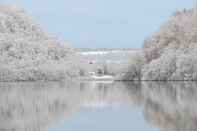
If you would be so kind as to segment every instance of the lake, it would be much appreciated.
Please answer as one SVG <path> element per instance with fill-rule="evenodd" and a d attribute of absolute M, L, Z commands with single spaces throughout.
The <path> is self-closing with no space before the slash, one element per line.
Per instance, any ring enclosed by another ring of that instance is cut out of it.
<path fill-rule="evenodd" d="M 197 131 L 197 103 L 197 82 L 121 82 L 99 81 L 85 81 L 80 82 L 70 81 L 68 82 L 38 82 L 0 83 L 0 131 L 132 131 Z"/>

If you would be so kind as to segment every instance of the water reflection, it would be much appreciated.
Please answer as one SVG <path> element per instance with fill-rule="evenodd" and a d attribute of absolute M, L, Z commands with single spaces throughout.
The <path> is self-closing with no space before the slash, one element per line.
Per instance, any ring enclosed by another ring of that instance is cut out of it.
<path fill-rule="evenodd" d="M 159 128 L 162 131 L 197 131 L 197 83 L 193 82 L 188 83 L 182 82 L 171 82 L 167 83 L 161 82 L 144 82 L 140 83 L 130 82 L 123 82 L 125 83 L 117 82 L 113 83 L 109 82 L 35 82 L 25 82 L 23 83 L 0 83 L 0 131 L 39 131 L 48 130 L 49 126 L 59 120 L 63 116 L 67 119 L 71 118 L 73 114 L 74 114 L 83 108 L 89 108 L 94 109 L 110 107 L 120 107 L 124 105 L 132 107 L 138 107 L 139 109 L 143 109 L 144 118 L 149 124 Z"/>
<path fill-rule="evenodd" d="M 148 122 L 157 126 L 163 131 L 196 131 L 197 129 L 197 109 L 196 111 L 197 103 L 197 83 L 186 83 L 182 82 L 170 83 L 156 83 L 151 82 L 147 83 L 144 83 L 142 87 L 144 87 L 142 93 L 144 97 L 144 110 L 145 118 L 146 118 Z"/>

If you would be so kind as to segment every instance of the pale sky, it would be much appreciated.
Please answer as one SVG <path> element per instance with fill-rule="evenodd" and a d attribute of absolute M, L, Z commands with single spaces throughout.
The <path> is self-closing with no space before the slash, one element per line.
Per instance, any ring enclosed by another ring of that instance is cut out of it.
<path fill-rule="evenodd" d="M 148 36 L 153 32 L 158 29 L 160 25 L 166 21 L 170 15 L 177 10 L 186 8 L 190 8 L 197 4 L 197 0 L 0 0 L 0 4 L 8 3 L 17 5 L 25 9 L 28 13 L 32 15 L 37 23 L 41 24 L 44 28 L 44 29 L 57 36 L 62 40 L 66 40 L 71 43 L 72 47 L 109 48 L 139 48 L 142 46 L 144 39 Z"/>

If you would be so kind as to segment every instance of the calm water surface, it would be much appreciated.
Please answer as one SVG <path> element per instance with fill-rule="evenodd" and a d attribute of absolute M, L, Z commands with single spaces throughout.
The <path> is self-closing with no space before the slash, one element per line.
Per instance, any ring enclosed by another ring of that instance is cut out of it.
<path fill-rule="evenodd" d="M 158 82 L 144 82 L 140 83 L 128 82 L 99 82 L 94 81 L 92 82 L 37 82 L 15 83 L 0 83 L 0 131 L 133 131 L 197 131 L 197 103 L 197 83 L 175 82 L 166 83 Z"/>

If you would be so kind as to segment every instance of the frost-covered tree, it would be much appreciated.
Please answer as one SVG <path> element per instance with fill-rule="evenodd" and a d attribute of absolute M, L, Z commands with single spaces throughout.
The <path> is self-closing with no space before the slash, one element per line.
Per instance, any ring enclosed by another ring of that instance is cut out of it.
<path fill-rule="evenodd" d="M 179 11 L 172 16 L 170 18 L 159 30 L 145 40 L 144 45 L 142 50 L 145 57 L 145 63 L 142 67 L 143 72 L 141 76 L 143 80 L 197 80 L 197 63 L 196 59 L 197 43 L 197 6 L 196 6 L 189 10 Z M 130 68 L 129 72 L 133 72 L 129 74 L 131 74 L 136 71 Z"/>
<path fill-rule="evenodd" d="M 71 77 L 76 76 L 78 72 L 76 64 L 72 62 L 73 60 L 74 52 L 67 43 L 63 43 L 53 36 L 44 31 L 39 25 L 33 22 L 32 18 L 27 15 L 24 11 L 13 6 L 0 6 L 0 81 L 5 81 L 28 80 L 56 80 L 63 79 Z"/>

